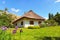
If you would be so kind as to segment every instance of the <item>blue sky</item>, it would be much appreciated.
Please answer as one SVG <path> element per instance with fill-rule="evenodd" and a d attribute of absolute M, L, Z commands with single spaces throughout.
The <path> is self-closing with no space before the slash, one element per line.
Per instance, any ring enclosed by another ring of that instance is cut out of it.
<path fill-rule="evenodd" d="M 20 16 L 24 14 L 24 12 L 29 12 L 27 11 L 32 10 L 37 14 L 45 18 L 48 18 L 48 14 L 49 12 L 55 14 L 56 12 L 60 12 L 60 0 L 0 0 L 0 9 L 3 10 L 4 8 L 8 8 L 8 11 L 19 16 Z"/>

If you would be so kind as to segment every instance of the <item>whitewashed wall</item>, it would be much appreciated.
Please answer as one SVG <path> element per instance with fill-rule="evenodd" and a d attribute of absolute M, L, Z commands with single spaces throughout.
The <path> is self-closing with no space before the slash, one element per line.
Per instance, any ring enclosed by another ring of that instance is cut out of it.
<path fill-rule="evenodd" d="M 40 26 L 38 24 L 38 20 L 26 19 L 21 19 L 21 20 L 17 22 L 17 26 L 22 27 L 34 26 Z M 30 25 L 30 21 L 34 21 L 34 25 Z M 21 23 L 23 20 L 23 25 L 21 25 Z"/>
<path fill-rule="evenodd" d="M 34 20 L 34 26 L 38 26 L 39 24 L 37 23 L 39 22 Z"/>
<path fill-rule="evenodd" d="M 30 21 L 32 20 L 25 20 L 24 23 L 25 28 L 26 27 L 31 26 L 38 26 L 38 21 L 33 20 L 31 21 L 34 21 L 34 25 L 30 25 Z"/>
<path fill-rule="evenodd" d="M 27 27 L 30 25 L 29 22 L 29 20 L 24 20 L 24 26 Z"/>
<path fill-rule="evenodd" d="M 24 21 L 25 20 L 21 20 L 17 22 L 17 26 L 22 27 L 24 27 Z M 21 25 L 21 22 L 23 21 L 23 25 Z"/>

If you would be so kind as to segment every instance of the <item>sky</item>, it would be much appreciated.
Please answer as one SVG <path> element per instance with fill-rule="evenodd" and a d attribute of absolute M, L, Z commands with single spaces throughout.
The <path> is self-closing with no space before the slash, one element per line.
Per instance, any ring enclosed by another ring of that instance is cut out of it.
<path fill-rule="evenodd" d="M 0 10 L 5 10 L 3 9 L 8 8 L 8 11 L 12 13 L 17 15 L 18 16 L 22 16 L 24 13 L 30 11 L 28 10 L 32 10 L 37 14 L 47 19 L 48 18 L 48 14 L 51 13 L 56 14 L 56 12 L 60 12 L 60 0 L 0 0 Z"/>

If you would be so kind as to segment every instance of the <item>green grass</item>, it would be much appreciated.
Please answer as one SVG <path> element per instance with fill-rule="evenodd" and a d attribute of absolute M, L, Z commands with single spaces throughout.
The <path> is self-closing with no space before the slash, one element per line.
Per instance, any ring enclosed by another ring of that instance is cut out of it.
<path fill-rule="evenodd" d="M 36 40 L 41 38 L 42 37 L 46 37 L 44 36 L 51 37 L 60 37 L 60 27 L 58 26 L 54 27 L 48 27 L 37 29 L 30 29 L 22 28 L 23 31 L 20 36 L 20 28 L 18 29 L 16 34 L 13 34 L 12 33 L 12 30 L 15 28 L 8 29 L 6 33 L 8 34 L 8 33 L 12 34 L 12 37 L 12 39 L 15 38 L 15 40 Z"/>

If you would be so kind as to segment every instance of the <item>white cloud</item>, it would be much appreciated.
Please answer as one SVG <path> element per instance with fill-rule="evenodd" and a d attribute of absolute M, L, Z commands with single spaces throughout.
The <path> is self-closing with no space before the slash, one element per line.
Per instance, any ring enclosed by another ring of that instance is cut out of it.
<path fill-rule="evenodd" d="M 1 2 L 4 4 L 7 2 L 3 1 Z"/>
<path fill-rule="evenodd" d="M 45 20 L 49 19 L 46 17 L 45 17 L 44 16 Z"/>
<path fill-rule="evenodd" d="M 19 13 L 20 9 L 12 8 L 11 9 L 12 11 L 17 13 L 18 11 Z"/>
<path fill-rule="evenodd" d="M 60 2 L 60 0 L 56 0 L 55 2 Z"/>

